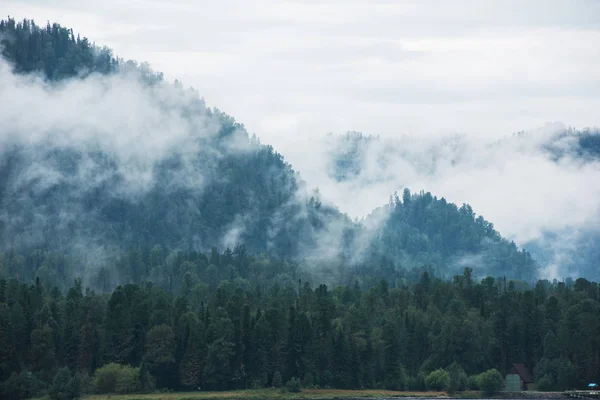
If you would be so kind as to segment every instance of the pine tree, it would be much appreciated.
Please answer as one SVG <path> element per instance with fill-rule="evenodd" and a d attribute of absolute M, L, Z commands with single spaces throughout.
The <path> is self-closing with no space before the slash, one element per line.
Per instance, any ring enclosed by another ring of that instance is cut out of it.
<path fill-rule="evenodd" d="M 203 371 L 203 366 L 205 355 L 205 347 L 201 331 L 198 328 L 198 330 L 191 332 L 188 341 L 183 358 L 181 361 L 180 372 L 180 382 L 183 387 L 195 389 L 201 387 L 201 383 Z"/>
<path fill-rule="evenodd" d="M 0 382 L 8 378 L 14 370 L 14 365 L 12 361 L 14 352 L 13 342 L 11 339 L 9 321 L 9 311 L 8 306 L 4 303 L 0 303 Z"/>
<path fill-rule="evenodd" d="M 166 325 L 159 325 L 151 328 L 147 335 L 145 352 L 144 357 L 144 364 L 146 364 L 149 370 L 156 380 L 157 387 L 162 388 L 175 386 L 173 379 L 173 371 L 175 364 L 175 355 L 176 345 L 175 336 L 171 327 Z"/>
<path fill-rule="evenodd" d="M 78 360 L 80 340 L 81 323 L 80 316 L 80 307 L 83 296 L 81 279 L 75 278 L 74 285 L 68 292 L 65 307 L 63 341 L 64 345 L 65 361 L 66 365 L 72 370 L 76 369 Z"/>

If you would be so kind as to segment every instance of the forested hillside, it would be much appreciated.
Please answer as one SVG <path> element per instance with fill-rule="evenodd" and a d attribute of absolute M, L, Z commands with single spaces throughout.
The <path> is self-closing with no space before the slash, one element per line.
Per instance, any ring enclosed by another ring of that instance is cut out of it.
<path fill-rule="evenodd" d="M 366 191 L 384 186 L 405 186 L 413 182 L 422 182 L 431 186 L 445 186 L 450 179 L 462 191 L 493 201 L 493 196 L 478 193 L 489 182 L 498 181 L 497 196 L 513 197 L 512 192 L 526 203 L 535 196 L 535 176 L 545 179 L 552 174 L 556 180 L 554 187 L 537 188 L 546 194 L 531 203 L 547 210 L 541 218 L 531 218 L 540 228 L 524 225 L 521 230 L 540 231 L 518 242 L 544 269 L 553 271 L 551 275 L 559 277 L 580 276 L 595 280 L 600 279 L 600 230 L 598 210 L 600 203 L 596 196 L 587 196 L 568 185 L 575 179 L 581 179 L 581 187 L 592 186 L 600 168 L 600 131 L 596 129 L 577 130 L 557 124 L 537 132 L 522 132 L 501 140 L 477 142 L 463 136 L 447 138 L 413 138 L 387 139 L 351 132 L 339 136 L 329 135 L 325 141 L 327 149 L 327 176 L 342 187 L 364 187 Z M 382 236 L 391 242 L 391 248 L 384 239 L 378 243 L 386 249 L 381 251 L 389 256 L 410 263 L 416 254 L 418 262 L 439 265 L 442 258 L 447 269 L 448 257 L 460 262 L 458 257 L 466 248 L 477 249 L 478 258 L 461 259 L 474 269 L 486 265 L 490 274 L 505 271 L 510 274 L 524 272 L 523 279 L 531 270 L 522 267 L 528 263 L 529 254 L 511 252 L 514 245 L 489 238 L 500 238 L 488 221 L 468 217 L 474 210 L 467 204 L 460 206 L 460 214 L 454 205 L 435 200 L 432 196 L 446 193 L 422 194 L 411 207 L 419 207 L 427 212 L 392 206 L 387 208 L 395 211 L 384 228 L 388 234 Z M 579 206 L 589 209 L 587 218 L 577 222 L 573 211 L 555 216 L 546 202 L 555 202 L 554 209 L 578 208 L 570 198 L 574 197 L 585 199 Z M 536 213 L 535 206 L 521 211 L 523 220 Z M 511 180 L 508 175 L 515 164 L 526 163 L 531 166 L 524 165 L 524 170 L 515 170 Z M 520 235 L 519 227 L 501 234 Z M 407 247 L 409 227 L 416 234 L 411 236 L 412 244 Z M 399 237 L 404 238 L 404 246 L 395 246 Z M 513 206 L 521 206 L 517 200 Z"/>
<path fill-rule="evenodd" d="M 86 39 L 75 39 L 71 31 L 54 24 L 44 30 L 27 21 L 17 24 L 10 19 L 1 25 L 6 47 L 4 54 L 18 72 L 43 71 L 51 80 L 73 76 L 82 70 L 114 75 L 123 70 L 143 79 L 132 88 L 138 91 L 148 112 L 158 114 L 158 124 L 168 125 L 163 128 L 142 123 L 137 132 L 112 132 L 108 128 L 84 121 L 84 127 L 62 127 L 70 121 L 60 121 L 57 127 L 40 127 L 47 131 L 34 143 L 5 131 L 0 164 L 0 207 L 2 218 L 0 229 L 3 250 L 26 255 L 34 250 L 68 252 L 75 264 L 114 263 L 113 250 L 140 249 L 160 245 L 167 249 L 206 249 L 244 244 L 252 252 L 268 251 L 279 256 L 300 257 L 317 248 L 317 232 L 327 233 L 329 223 L 350 225 L 349 220 L 332 208 L 313 200 L 289 164 L 269 146 L 262 145 L 232 118 L 216 109 L 209 109 L 194 91 L 162 82 L 161 75 L 135 63 L 114 59 L 108 50 L 90 46 Z M 91 76 L 80 81 L 70 94 L 97 89 Z M 115 77 L 100 83 L 110 86 L 130 84 L 129 74 L 125 78 Z M 130 148 L 121 148 L 117 142 L 122 134 L 131 136 Z M 40 46 L 49 51 L 35 53 Z M 165 148 L 155 148 L 153 140 Z M 147 128 L 156 130 L 148 135 Z M 144 141 L 150 139 L 148 149 Z"/>
<path fill-rule="evenodd" d="M 42 277 L 49 282 L 67 282 L 72 276 L 82 276 L 87 284 L 101 289 L 123 282 L 139 283 L 157 276 L 142 256 L 158 245 L 167 256 L 174 251 L 221 249 L 242 245 L 252 254 L 265 252 L 281 258 L 298 260 L 308 271 L 313 264 L 320 279 L 335 284 L 348 268 L 364 272 L 365 281 L 370 279 L 364 265 L 371 265 L 373 270 L 421 267 L 425 265 L 437 274 L 448 276 L 464 267 L 459 261 L 464 257 L 483 257 L 480 265 L 471 265 L 480 273 L 529 280 L 535 273 L 535 264 L 488 227 L 489 223 L 460 212 L 453 204 L 441 208 L 429 203 L 431 195 L 417 196 L 413 203 L 377 211 L 383 226 L 354 224 L 333 206 L 322 202 L 317 192 L 311 192 L 290 165 L 271 147 L 262 144 L 231 117 L 207 106 L 193 89 L 184 90 L 180 83 L 168 84 L 147 65 L 124 61 L 113 56 L 111 50 L 91 45 L 87 39 L 75 38 L 73 32 L 54 23 L 42 29 L 29 20 L 18 23 L 10 19 L 0 24 L 5 56 L 17 76 L 5 70 L 9 85 L 5 97 L 23 96 L 26 102 L 45 97 L 47 102 L 63 101 L 66 105 L 59 110 L 47 109 L 30 133 L 22 128 L 31 121 L 23 119 L 21 110 L 15 109 L 11 124 L 3 128 L 0 167 L 0 229 L 1 249 L 6 255 L 6 272 L 26 280 Z M 24 73 L 41 71 L 50 82 L 29 81 Z M 437 229 L 447 220 L 449 226 L 434 234 Z M 83 115 L 75 110 L 83 107 L 87 110 Z M 64 112 L 74 106 L 73 114 Z"/>
<path fill-rule="evenodd" d="M 405 188 L 401 199 L 395 193 L 386 207 L 375 212 L 374 216 L 381 212 L 390 213 L 373 242 L 372 249 L 377 253 L 398 261 L 401 265 L 412 266 L 424 265 L 443 266 L 454 273 L 466 267 L 472 268 L 480 276 L 507 276 L 523 279 L 530 283 L 536 277 L 537 265 L 528 252 L 518 249 L 515 244 L 502 238 L 491 223 L 476 215 L 469 205 L 464 204 L 460 207 L 448 202 L 443 198 L 439 199 L 430 193 L 411 194 L 409 190 Z"/>
<path fill-rule="evenodd" d="M 553 136 L 549 141 L 543 145 L 550 156 L 558 160 L 566 156 L 573 155 L 580 158 L 583 162 L 597 160 L 600 158 L 600 129 L 594 129 L 577 130 L 570 128 L 562 131 Z"/>

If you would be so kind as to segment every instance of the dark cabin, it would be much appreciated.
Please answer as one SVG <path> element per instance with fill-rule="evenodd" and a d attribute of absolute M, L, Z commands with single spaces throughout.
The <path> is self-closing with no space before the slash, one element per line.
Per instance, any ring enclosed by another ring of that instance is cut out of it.
<path fill-rule="evenodd" d="M 524 364 L 513 364 L 512 367 L 506 376 L 505 383 L 505 391 L 510 392 L 514 392 L 523 391 L 527 390 L 527 385 L 533 382 L 532 378 Z"/>

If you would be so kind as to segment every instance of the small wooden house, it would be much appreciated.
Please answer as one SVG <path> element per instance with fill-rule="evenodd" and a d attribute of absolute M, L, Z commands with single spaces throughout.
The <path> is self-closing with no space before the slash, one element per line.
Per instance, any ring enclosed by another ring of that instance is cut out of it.
<path fill-rule="evenodd" d="M 527 385 L 533 382 L 529 373 L 526 368 L 524 364 L 513 364 L 505 379 L 505 391 L 510 392 L 514 392 L 523 391 L 527 390 Z"/>

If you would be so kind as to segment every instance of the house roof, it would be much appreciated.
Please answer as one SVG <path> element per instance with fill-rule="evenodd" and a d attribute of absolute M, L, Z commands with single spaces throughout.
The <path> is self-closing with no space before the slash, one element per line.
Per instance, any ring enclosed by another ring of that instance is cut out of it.
<path fill-rule="evenodd" d="M 523 382 L 526 383 L 532 383 L 533 381 L 527 369 L 524 364 L 513 364 L 512 368 L 509 374 L 518 374 Z"/>

